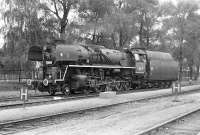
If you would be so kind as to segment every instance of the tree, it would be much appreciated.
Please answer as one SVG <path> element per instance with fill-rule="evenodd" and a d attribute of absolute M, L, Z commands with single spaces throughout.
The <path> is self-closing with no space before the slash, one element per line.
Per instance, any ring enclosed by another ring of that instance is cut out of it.
<path fill-rule="evenodd" d="M 125 45 L 129 46 L 128 45 L 132 38 L 135 34 L 135 27 L 133 22 L 134 20 L 134 16 L 126 11 L 127 6 L 127 2 L 122 0 L 117 1 L 107 0 L 100 1 L 98 0 L 89 0 L 87 1 L 82 3 L 79 12 L 80 17 L 83 18 L 84 22 L 83 33 L 88 33 L 85 35 L 89 35 L 88 38 L 92 35 L 91 38 L 93 43 L 97 44 L 99 43 L 103 43 L 108 47 L 118 49 L 122 49 Z"/>
<path fill-rule="evenodd" d="M 35 45 L 44 45 L 47 36 L 48 37 L 50 36 L 48 35 L 53 35 L 53 33 L 48 31 L 45 29 L 43 24 L 44 18 L 39 17 L 39 11 L 41 11 L 39 7 L 39 1 L 35 0 L 23 1 L 25 0 L 7 0 L 6 3 L 10 8 L 6 10 L 3 14 L 5 25 L 2 29 L 5 36 L 5 43 L 4 47 L 5 57 L 9 57 L 13 58 L 13 64 L 16 58 L 17 59 L 18 57 L 20 63 L 24 63 L 24 58 L 21 56 L 27 56 L 27 51 L 30 46 Z"/>
<path fill-rule="evenodd" d="M 48 0 L 48 1 L 41 3 L 40 6 L 42 8 L 47 12 L 49 12 L 53 14 L 57 19 L 59 23 L 59 28 L 60 38 L 65 39 L 66 28 L 69 23 L 69 19 L 68 18 L 70 11 L 73 7 L 74 6 L 78 3 L 78 0 Z"/>
<path fill-rule="evenodd" d="M 158 8 L 159 4 L 157 0 L 128 0 L 128 6 L 127 10 L 133 14 L 133 15 L 137 17 L 135 18 L 136 22 L 134 22 L 137 27 L 137 31 L 139 38 L 139 43 L 140 47 L 147 48 L 145 49 L 151 48 L 151 47 L 154 43 L 156 39 L 155 38 L 156 34 L 154 28 L 155 25 L 157 21 L 158 15 Z"/>
<path fill-rule="evenodd" d="M 109 16 L 111 12 L 112 4 L 113 6 L 113 1 L 109 0 L 100 0 L 102 1 L 96 0 L 85 0 L 80 3 L 80 8 L 78 9 L 79 15 L 82 21 L 81 26 L 82 26 L 80 30 L 81 30 L 81 32 L 87 35 L 86 39 L 91 39 L 91 42 L 95 44 L 97 44 L 104 40 L 105 36 L 106 35 L 104 31 L 105 31 L 105 16 Z"/>
<path fill-rule="evenodd" d="M 169 3 L 165 4 L 162 11 L 162 14 L 166 16 L 163 22 L 164 24 L 164 28 L 169 35 L 173 36 L 173 39 L 175 44 L 174 46 L 178 49 L 174 49 L 174 55 L 179 61 L 180 70 L 179 77 L 180 81 L 182 78 L 182 71 L 183 59 L 186 58 L 190 67 L 194 65 L 194 58 L 199 56 L 199 51 L 197 46 L 197 42 L 198 40 L 197 35 L 199 27 L 199 15 L 196 13 L 199 8 L 198 9 L 197 3 L 193 2 L 192 3 L 187 1 L 180 1 L 182 2 L 178 2 L 177 6 L 175 6 Z M 198 64 L 197 60 L 195 63 Z M 189 52 L 194 52 L 192 53 L 187 53 Z"/>
<path fill-rule="evenodd" d="M 136 28 L 133 22 L 134 22 L 134 17 L 130 14 L 125 13 L 124 9 L 120 9 L 120 10 L 116 7 L 115 7 L 111 16 L 108 16 L 107 21 L 108 23 L 106 28 L 108 33 L 110 34 L 111 40 L 112 38 L 114 48 L 119 49 L 121 49 L 126 46 L 128 47 L 132 38 L 136 35 Z"/>

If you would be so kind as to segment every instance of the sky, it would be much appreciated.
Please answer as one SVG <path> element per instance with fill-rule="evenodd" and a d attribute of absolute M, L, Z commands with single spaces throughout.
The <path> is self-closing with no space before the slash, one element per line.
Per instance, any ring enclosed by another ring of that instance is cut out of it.
<path fill-rule="evenodd" d="M 0 33 L 0 47 L 1 49 L 4 43 L 4 40 L 3 35 L 4 34 Z M 4 21 L 2 16 L 0 12 L 0 28 L 4 25 Z M 0 11 L 1 13 L 4 7 L 3 5 L 2 7 L 3 0 L 0 0 L 0 6 L 1 4 L 0 9 Z"/>
<path fill-rule="evenodd" d="M 177 2 L 178 1 L 180 0 L 160 0 L 158 1 L 162 4 L 164 2 L 171 1 L 175 6 Z M 4 40 L 3 35 L 4 34 L 0 33 L 0 47 L 1 49 L 4 43 Z M 2 12 L 4 10 L 5 6 L 1 6 L 3 5 L 3 1 L 5 0 L 0 0 L 0 6 L 1 4 L 0 8 L 0 12 Z M 4 25 L 4 21 L 2 16 L 0 13 L 0 28 Z M 200 0 L 195 0 L 198 1 L 200 2 Z"/>
<path fill-rule="evenodd" d="M 175 5 L 176 5 L 178 0 L 159 0 L 160 3 L 166 2 L 170 1 L 171 2 Z"/>

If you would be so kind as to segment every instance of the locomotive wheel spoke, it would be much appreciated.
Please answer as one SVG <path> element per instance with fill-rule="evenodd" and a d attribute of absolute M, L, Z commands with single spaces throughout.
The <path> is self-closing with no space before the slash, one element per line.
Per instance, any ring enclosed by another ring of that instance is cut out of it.
<path fill-rule="evenodd" d="M 128 86 L 126 82 L 124 84 L 124 91 L 127 91 L 128 90 Z"/>
<path fill-rule="evenodd" d="M 123 85 L 124 91 L 126 91 L 130 90 L 130 86 L 129 82 L 124 82 Z"/>
<path fill-rule="evenodd" d="M 122 91 L 125 91 L 126 89 L 125 83 L 123 82 L 121 83 L 122 87 Z"/>
<path fill-rule="evenodd" d="M 117 82 L 115 86 L 115 90 L 117 91 L 121 91 L 122 90 L 122 86 L 121 86 L 120 82 Z"/>

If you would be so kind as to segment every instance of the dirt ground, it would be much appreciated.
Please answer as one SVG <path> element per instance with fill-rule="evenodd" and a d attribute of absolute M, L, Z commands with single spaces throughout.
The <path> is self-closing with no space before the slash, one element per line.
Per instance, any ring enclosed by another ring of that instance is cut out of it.
<path fill-rule="evenodd" d="M 77 115 L 77 117 L 74 117 L 65 121 L 60 122 L 58 121 L 59 124 L 57 124 L 50 126 L 43 127 L 36 129 L 19 133 L 17 134 L 24 135 L 28 134 L 31 135 L 60 135 L 101 135 L 132 135 L 144 129 L 152 126 L 160 122 L 171 118 L 172 117 L 177 116 L 183 113 L 200 106 L 200 93 L 195 94 L 185 95 L 178 97 L 178 102 L 174 101 L 175 97 L 170 97 L 159 99 L 150 100 L 141 102 L 137 102 L 113 107 L 101 110 L 86 112 L 83 114 Z"/>

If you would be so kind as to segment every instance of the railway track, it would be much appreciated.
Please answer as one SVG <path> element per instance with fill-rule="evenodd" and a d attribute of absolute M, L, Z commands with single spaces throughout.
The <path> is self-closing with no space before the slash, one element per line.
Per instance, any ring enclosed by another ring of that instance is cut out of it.
<path fill-rule="evenodd" d="M 40 105 L 45 104 L 49 104 L 53 103 L 62 102 L 73 100 L 76 100 L 90 98 L 97 97 L 98 95 L 98 93 L 92 93 L 94 94 L 84 95 L 82 94 L 72 95 L 68 97 L 64 96 L 65 95 L 60 94 L 56 96 L 44 95 L 31 96 L 29 100 L 30 101 L 27 101 L 25 105 L 28 106 Z M 2 98 L 0 101 L 0 109 L 2 109 L 15 108 L 20 107 L 24 105 L 22 101 L 18 98 L 20 97 L 13 97 L 15 98 L 10 98 L 3 100 Z M 117 92 L 117 94 L 126 94 L 135 92 L 136 94 L 137 92 L 152 91 L 159 90 L 159 88 L 153 88 L 151 89 L 138 89 L 130 91 L 127 91 Z M 169 93 L 171 94 L 158 95 L 147 98 L 146 100 L 150 99 L 163 97 L 166 96 L 170 96 L 173 94 Z M 191 91 L 187 91 L 180 93 L 183 94 L 192 93 L 197 91 L 199 90 L 193 90 Z M 140 100 L 144 100 L 146 99 L 142 99 Z"/>
<path fill-rule="evenodd" d="M 80 95 L 67 97 L 61 96 L 54 96 L 56 97 L 48 96 L 41 96 L 32 98 L 31 101 L 26 101 L 25 105 L 26 107 L 29 106 L 37 105 L 48 104 L 67 101 L 73 100 L 77 100 L 87 98 L 97 97 L 99 95 L 95 94 L 91 94 L 89 95 Z M 10 102 L 8 103 L 3 102 L 1 103 L 0 101 L 0 109 L 2 109 L 15 108 L 20 107 L 24 105 L 23 101 L 19 101 L 19 97 L 17 103 L 16 101 L 12 99 L 12 100 L 6 102 Z"/>
<path fill-rule="evenodd" d="M 20 94 L 19 96 L 12 96 L 0 98 L 0 102 L 14 101 L 16 101 L 20 99 L 20 96 L 19 98 Z M 43 97 L 45 98 L 46 97 L 52 97 L 49 95 L 30 95 L 32 96 L 28 96 L 30 97 L 28 98 L 35 99 Z"/>
<path fill-rule="evenodd" d="M 156 125 L 154 125 L 154 126 L 142 131 L 135 134 L 136 135 L 158 135 L 156 134 L 160 135 L 163 129 L 165 129 L 169 130 L 171 128 L 169 127 L 174 128 L 171 130 L 175 130 L 177 129 L 172 126 L 169 126 L 179 122 L 180 121 L 184 121 L 184 119 L 188 118 L 186 117 L 191 117 L 191 116 L 196 114 L 200 114 L 200 107 L 198 108 L 197 108 L 188 112 L 185 113 L 173 118 L 163 122 Z M 192 133 L 186 133 L 189 134 L 195 134 L 191 132 L 195 132 L 194 131 L 190 129 L 191 130 L 190 132 Z M 200 132 L 200 131 L 199 127 L 197 131 Z M 192 121 L 195 119 L 191 120 L 191 124 L 192 122 Z M 200 121 L 197 123 L 200 124 Z M 195 125 L 198 126 L 200 125 Z M 184 130 L 183 128 L 182 130 Z M 163 132 L 162 134 L 164 134 Z M 167 134 L 169 134 L 168 132 Z"/>

